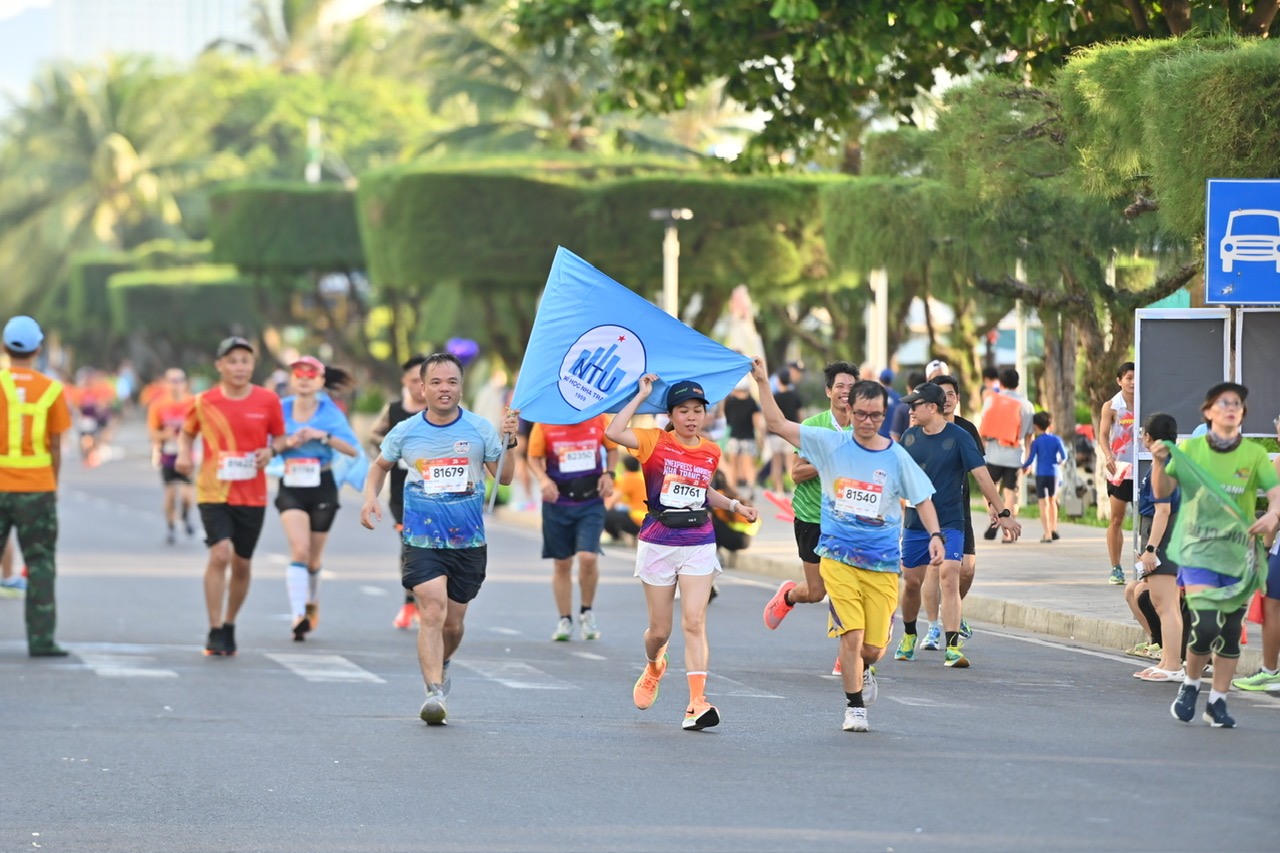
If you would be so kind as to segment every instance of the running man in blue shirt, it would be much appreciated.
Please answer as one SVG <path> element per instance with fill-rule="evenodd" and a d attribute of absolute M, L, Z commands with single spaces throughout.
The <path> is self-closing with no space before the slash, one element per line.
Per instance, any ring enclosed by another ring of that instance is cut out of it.
<path fill-rule="evenodd" d="M 1066 449 L 1060 437 L 1051 432 L 1052 418 L 1048 411 L 1040 411 L 1032 417 L 1037 434 L 1021 467 L 1026 472 L 1034 462 L 1036 491 L 1043 533 L 1041 543 L 1050 543 L 1058 538 L 1057 529 L 1058 505 L 1056 495 L 1057 484 L 1060 478 L 1060 464 L 1067 459 Z"/>
<path fill-rule="evenodd" d="M 461 407 L 463 376 L 461 361 L 451 353 L 435 353 L 420 366 L 427 402 L 426 410 L 397 424 L 382 442 L 380 454 L 371 462 L 360 521 L 368 529 L 383 518 L 378 498 L 387 475 L 401 459 L 409 465 L 403 495 L 402 585 L 414 594 L 419 616 L 418 655 L 427 695 L 419 716 L 429 724 L 444 724 L 447 713 L 445 699 L 449 686 L 446 666 L 462 640 L 467 605 L 478 593 L 485 576 L 487 553 L 483 515 L 486 472 L 507 486 L 514 476 L 514 454 L 506 453 L 501 472 L 496 469 L 505 442 L 508 451 L 515 446 L 519 412 L 508 411 L 500 435 L 487 421 Z"/>

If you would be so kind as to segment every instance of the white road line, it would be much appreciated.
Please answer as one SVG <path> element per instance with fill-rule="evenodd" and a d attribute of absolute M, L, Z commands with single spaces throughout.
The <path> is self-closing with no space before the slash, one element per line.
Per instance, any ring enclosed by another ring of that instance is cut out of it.
<path fill-rule="evenodd" d="M 522 632 L 518 630 L 504 627 L 491 626 L 487 626 L 487 629 L 492 632 L 507 636 L 518 636 L 522 634 Z"/>
<path fill-rule="evenodd" d="M 1099 658 L 1134 665 L 1135 658 L 1119 653 L 1109 653 L 1099 652 L 1067 645 L 1063 643 L 1024 636 L 983 628 L 981 633 L 993 635 L 1028 643 Z"/>
<path fill-rule="evenodd" d="M 326 655 L 269 653 L 265 656 L 310 682 L 367 683 L 385 683 L 384 679 L 358 666 L 340 655 Z"/>
<path fill-rule="evenodd" d="M 604 656 L 593 653 L 582 651 L 573 651 L 569 654 L 583 659 L 601 661 L 608 659 Z"/>
<path fill-rule="evenodd" d="M 149 656 L 78 652 L 77 657 L 100 677 L 117 678 L 162 678 L 177 677 L 178 673 L 172 670 L 152 667 L 156 658 Z"/>
<path fill-rule="evenodd" d="M 515 689 L 563 690 L 579 689 L 578 686 L 541 671 L 527 664 L 515 661 L 457 660 L 454 665 L 470 669 L 486 679 L 498 682 L 504 686 Z"/>
<path fill-rule="evenodd" d="M 715 691 L 715 695 L 720 695 L 751 698 L 759 698 L 782 699 L 786 697 L 774 693 L 762 691 L 730 678 L 712 673 L 708 673 L 708 680 L 711 684 L 719 686 L 723 684 L 731 688 L 727 690 L 719 689 Z"/>
<path fill-rule="evenodd" d="M 362 585 L 360 588 L 361 592 L 369 596 L 376 597 L 384 597 L 388 595 L 387 590 L 381 587 L 377 587 L 370 585 Z"/>

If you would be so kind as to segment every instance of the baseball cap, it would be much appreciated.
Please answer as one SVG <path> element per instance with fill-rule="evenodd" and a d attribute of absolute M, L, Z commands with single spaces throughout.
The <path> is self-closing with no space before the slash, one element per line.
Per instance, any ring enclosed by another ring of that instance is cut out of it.
<path fill-rule="evenodd" d="M 246 338 L 238 336 L 232 336 L 223 340 L 219 345 L 216 351 L 216 358 L 220 359 L 225 356 L 234 349 L 245 349 L 253 355 L 255 351 L 253 346 Z"/>
<path fill-rule="evenodd" d="M 891 383 L 896 375 L 893 370 L 889 368 L 885 368 L 879 375 L 879 381 L 882 383 Z"/>
<path fill-rule="evenodd" d="M 690 380 L 682 380 L 671 385 L 668 390 L 666 398 L 666 407 L 668 411 L 681 404 L 692 399 L 700 400 L 705 406 L 709 404 L 704 391 L 698 383 Z"/>
<path fill-rule="evenodd" d="M 6 324 L 3 331 L 3 341 L 5 346 L 14 352 L 23 354 L 34 353 L 40 346 L 44 337 L 39 325 L 33 318 L 25 315 L 17 315 L 10 319 Z"/>
<path fill-rule="evenodd" d="M 916 387 L 913 392 L 902 397 L 899 402 L 910 404 L 917 402 L 934 403 L 940 407 L 944 405 L 946 398 L 943 389 L 934 383 L 926 382 Z"/>
<path fill-rule="evenodd" d="M 312 356 L 302 356 L 291 363 L 290 367 L 296 367 L 300 365 L 305 365 L 315 368 L 322 376 L 325 372 L 325 366 L 320 360 Z"/>
<path fill-rule="evenodd" d="M 925 372 L 926 376 L 930 377 L 941 374 L 949 374 L 949 369 L 947 364 L 938 358 L 929 362 L 926 367 Z"/>

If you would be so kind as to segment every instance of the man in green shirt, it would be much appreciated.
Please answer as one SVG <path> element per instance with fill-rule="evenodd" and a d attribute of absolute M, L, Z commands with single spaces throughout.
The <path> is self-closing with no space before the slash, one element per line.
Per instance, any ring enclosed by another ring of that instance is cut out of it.
<path fill-rule="evenodd" d="M 1175 526 L 1171 554 L 1179 565 L 1178 580 L 1185 590 L 1191 621 L 1184 682 L 1170 711 L 1177 719 L 1189 723 L 1194 717 L 1202 674 L 1212 655 L 1214 678 L 1203 719 L 1214 727 L 1235 727 L 1225 702 L 1240 655 L 1241 628 L 1248 598 L 1251 569 L 1241 557 L 1256 547 L 1255 536 L 1271 536 L 1280 526 L 1280 481 L 1263 447 L 1244 440 L 1240 427 L 1246 414 L 1247 387 L 1226 381 L 1209 389 L 1201 410 L 1210 428 L 1205 435 L 1182 442 L 1174 456 L 1165 443 L 1153 445 L 1152 489 L 1156 498 L 1167 497 L 1178 483 L 1183 487 L 1181 509 Z M 1265 489 L 1269 511 L 1255 520 L 1257 490 Z"/>
<path fill-rule="evenodd" d="M 799 584 L 789 580 L 783 583 L 764 609 L 764 622 L 768 628 L 775 629 L 797 603 L 819 602 L 826 596 L 826 589 L 819 570 L 820 558 L 816 553 L 820 535 L 821 503 L 821 485 L 816 468 L 797 453 L 792 472 L 795 489 L 792 502 L 795 536 L 805 577 Z M 824 368 L 825 392 L 830 402 L 829 408 L 803 421 L 804 426 L 816 426 L 839 431 L 848 431 L 851 427 L 851 416 L 848 399 L 850 391 L 858 380 L 858 367 L 848 362 L 831 362 Z"/>

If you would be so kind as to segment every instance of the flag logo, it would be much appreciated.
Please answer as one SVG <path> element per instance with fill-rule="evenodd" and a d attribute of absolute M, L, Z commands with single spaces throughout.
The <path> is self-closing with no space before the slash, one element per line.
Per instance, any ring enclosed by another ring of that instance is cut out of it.
<path fill-rule="evenodd" d="M 632 330 L 616 325 L 599 325 L 585 332 L 568 348 L 560 366 L 558 388 L 563 400 L 578 411 L 600 404 L 627 384 L 629 376 L 633 381 L 644 374 L 646 366 L 646 352 L 643 342 Z"/>

